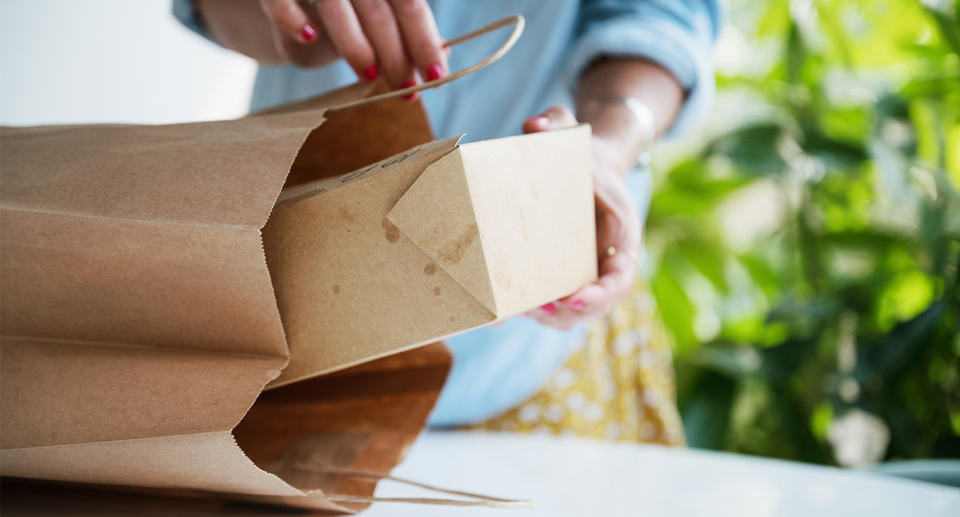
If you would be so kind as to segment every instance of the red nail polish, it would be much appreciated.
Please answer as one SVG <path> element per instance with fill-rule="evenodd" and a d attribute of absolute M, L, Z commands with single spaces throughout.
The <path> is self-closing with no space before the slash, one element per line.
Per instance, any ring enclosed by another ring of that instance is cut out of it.
<path fill-rule="evenodd" d="M 410 101 L 416 100 L 418 96 L 418 92 L 414 92 L 412 93 L 401 97 L 405 100 Z M 410 80 L 412 81 L 408 81 L 402 85 L 401 89 L 404 89 L 412 87 L 416 85 L 416 81 Z"/>
<path fill-rule="evenodd" d="M 586 306 L 583 300 L 576 299 L 578 300 L 573 300 L 569 305 L 575 309 L 582 309 Z"/>
<path fill-rule="evenodd" d="M 442 67 L 439 63 L 434 63 L 427 68 L 426 74 L 427 80 L 430 81 L 438 80 L 444 76 L 444 71 Z"/>
<path fill-rule="evenodd" d="M 300 34 L 305 43 L 309 43 L 313 41 L 317 36 L 317 30 L 310 24 L 306 24 L 301 30 Z"/>
<path fill-rule="evenodd" d="M 376 64 L 371 64 L 363 70 L 363 76 L 367 81 L 372 82 L 376 80 L 379 76 L 379 72 L 378 68 Z"/>
<path fill-rule="evenodd" d="M 556 303 L 551 302 L 541 306 L 540 309 L 547 313 L 551 315 L 555 314 L 557 312 L 557 308 L 555 304 Z"/>

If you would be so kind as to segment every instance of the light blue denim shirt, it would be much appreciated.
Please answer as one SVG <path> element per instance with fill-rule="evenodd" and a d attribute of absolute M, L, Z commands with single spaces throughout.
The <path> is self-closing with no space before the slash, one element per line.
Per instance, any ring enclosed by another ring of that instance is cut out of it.
<path fill-rule="evenodd" d="M 438 138 L 467 133 L 463 141 L 486 140 L 520 133 L 523 120 L 557 103 L 573 108 L 573 89 L 581 70 L 600 55 L 640 56 L 661 64 L 677 78 L 686 91 L 685 105 L 668 133 L 676 136 L 705 116 L 714 93 L 712 46 L 721 26 L 720 0 L 491 0 L 476 2 L 459 0 L 429 0 L 442 35 L 449 38 L 463 34 L 512 14 L 524 14 L 528 25 L 515 47 L 497 63 L 469 76 L 422 94 L 423 104 Z M 499 326 L 479 329 L 446 340 L 454 356 L 453 368 L 429 422 L 435 426 L 450 426 L 480 421 L 506 411 L 538 391 L 550 374 L 562 365 L 586 332 L 584 325 L 565 332 L 544 327 L 529 319 L 517 316 Z M 251 107 L 257 109 L 314 95 L 356 81 L 354 72 L 342 61 L 322 68 L 300 69 L 290 66 L 261 66 L 257 75 Z M 450 70 L 457 70 L 481 60 L 502 42 L 502 32 L 456 46 L 450 57 Z M 649 170 L 636 170 L 626 180 L 642 216 L 648 211 L 652 181 Z M 184 24 L 209 38 L 193 14 L 189 0 L 174 0 L 174 13 Z"/>

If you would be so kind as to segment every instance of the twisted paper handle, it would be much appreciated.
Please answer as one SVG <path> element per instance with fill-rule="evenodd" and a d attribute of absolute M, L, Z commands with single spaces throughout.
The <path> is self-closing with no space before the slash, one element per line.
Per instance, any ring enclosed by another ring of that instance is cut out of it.
<path fill-rule="evenodd" d="M 387 480 L 409 485 L 437 492 L 470 498 L 473 500 L 457 499 L 433 498 L 372 497 L 331 494 L 327 495 L 327 499 L 334 502 L 349 503 L 361 503 L 390 502 L 455 506 L 476 506 L 496 508 L 534 509 L 534 504 L 530 501 L 506 499 L 463 491 L 442 488 L 385 474 L 367 471 L 336 469 L 323 469 L 324 473 L 338 474 L 344 476 L 370 478 L 381 480 Z"/>
<path fill-rule="evenodd" d="M 479 70 L 495 62 L 508 52 L 520 37 L 525 25 L 525 21 L 522 15 L 515 15 L 490 24 L 477 30 L 450 40 L 442 46 L 448 48 L 511 24 L 513 28 L 507 40 L 496 50 L 487 57 L 476 63 L 439 79 L 422 83 L 411 87 L 398 90 L 351 102 L 329 109 L 330 113 L 372 103 L 387 99 L 405 96 L 423 90 L 439 86 Z"/>

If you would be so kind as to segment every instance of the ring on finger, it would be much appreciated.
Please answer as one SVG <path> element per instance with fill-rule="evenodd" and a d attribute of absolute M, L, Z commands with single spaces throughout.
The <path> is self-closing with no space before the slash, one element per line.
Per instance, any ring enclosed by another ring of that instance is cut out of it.
<path fill-rule="evenodd" d="M 610 245 L 605 249 L 604 253 L 607 258 L 611 257 L 621 252 L 619 251 L 616 246 Z M 638 253 L 634 251 L 627 251 L 623 252 L 628 258 L 634 261 L 638 261 Z"/>

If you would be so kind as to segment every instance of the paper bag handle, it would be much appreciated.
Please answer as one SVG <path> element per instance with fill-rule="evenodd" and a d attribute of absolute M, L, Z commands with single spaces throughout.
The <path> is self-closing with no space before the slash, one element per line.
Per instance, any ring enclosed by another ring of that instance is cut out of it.
<path fill-rule="evenodd" d="M 381 480 L 388 480 L 436 492 L 466 497 L 471 499 L 459 499 L 416 497 L 375 497 L 353 496 L 334 494 L 326 494 L 327 499 L 334 502 L 349 503 L 370 503 L 385 502 L 456 506 L 476 506 L 492 508 L 507 508 L 530 509 L 536 507 L 531 501 L 507 499 L 457 490 L 447 489 L 387 474 L 360 470 L 344 469 L 318 469 L 306 468 L 304 470 L 334 474 L 349 477 L 367 478 Z"/>
<path fill-rule="evenodd" d="M 392 98 L 402 97 L 423 90 L 439 86 L 484 68 L 498 60 L 510 50 L 519 38 L 525 26 L 525 18 L 521 15 L 516 15 L 500 20 L 474 31 L 450 40 L 444 44 L 442 48 L 449 48 L 463 42 L 512 24 L 513 28 L 509 36 L 502 45 L 487 57 L 474 64 L 441 78 L 410 87 L 358 100 L 334 107 L 329 109 L 328 112 L 334 112 L 368 104 Z"/>

